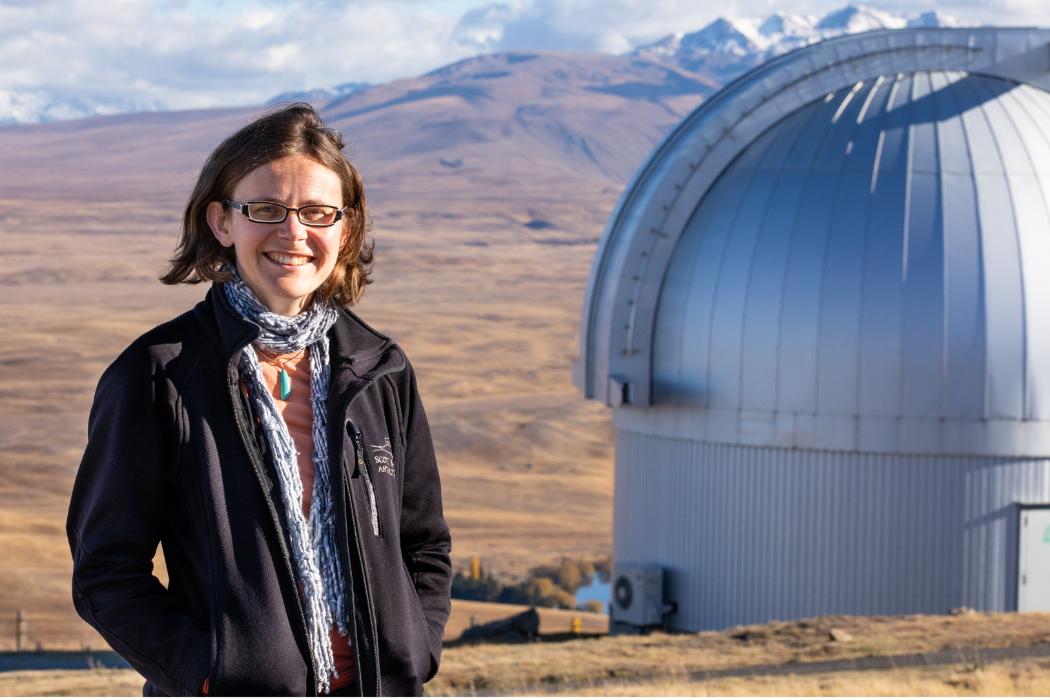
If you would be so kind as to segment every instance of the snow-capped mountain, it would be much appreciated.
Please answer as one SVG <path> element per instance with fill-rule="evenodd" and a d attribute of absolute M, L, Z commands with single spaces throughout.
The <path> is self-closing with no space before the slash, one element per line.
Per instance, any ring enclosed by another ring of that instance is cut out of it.
<path fill-rule="evenodd" d="M 897 29 L 907 27 L 907 19 L 878 9 L 862 5 L 849 5 L 841 9 L 830 12 L 818 21 L 814 28 L 826 36 L 848 33 L 854 33 L 879 29 Z"/>
<path fill-rule="evenodd" d="M 784 37 L 795 36 L 813 37 L 817 35 L 812 18 L 778 12 L 764 19 L 758 26 L 758 32 L 769 41 L 777 41 Z"/>
<path fill-rule="evenodd" d="M 42 123 L 124 113 L 166 110 L 165 104 L 155 101 L 132 101 L 110 98 L 63 94 L 41 89 L 33 90 L 0 90 L 0 125 Z"/>
<path fill-rule="evenodd" d="M 954 27 L 959 26 L 959 22 L 954 18 L 936 10 L 930 10 L 908 20 L 907 27 Z"/>
<path fill-rule="evenodd" d="M 633 50 L 631 54 L 665 62 L 690 71 L 701 73 L 723 83 L 773 57 L 817 41 L 845 34 L 881 29 L 894 29 L 908 27 L 952 27 L 960 25 L 955 19 L 937 11 L 929 11 L 913 17 L 906 17 L 856 3 L 831 12 L 821 17 L 810 17 L 777 12 L 763 19 L 721 17 L 695 32 L 673 34 Z"/>

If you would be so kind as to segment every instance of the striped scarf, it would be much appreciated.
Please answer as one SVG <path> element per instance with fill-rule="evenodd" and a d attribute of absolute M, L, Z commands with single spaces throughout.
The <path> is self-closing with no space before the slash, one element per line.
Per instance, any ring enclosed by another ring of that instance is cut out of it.
<path fill-rule="evenodd" d="M 271 451 L 281 493 L 295 569 L 302 587 L 309 645 L 317 676 L 317 693 L 329 692 L 329 677 L 336 673 L 329 630 L 335 620 L 340 634 L 347 635 L 346 592 L 337 547 L 326 433 L 326 405 L 330 376 L 328 329 L 336 322 L 338 311 L 331 302 L 315 302 L 294 318 L 269 312 L 231 266 L 231 278 L 223 287 L 227 300 L 242 317 L 260 328 L 261 333 L 254 343 L 266 351 L 283 354 L 296 352 L 309 347 L 314 478 L 312 501 L 308 521 L 302 511 L 303 487 L 298 468 L 297 452 L 286 423 L 265 383 L 257 354 L 253 345 L 246 346 L 239 361 L 239 373 L 246 385 Z"/>

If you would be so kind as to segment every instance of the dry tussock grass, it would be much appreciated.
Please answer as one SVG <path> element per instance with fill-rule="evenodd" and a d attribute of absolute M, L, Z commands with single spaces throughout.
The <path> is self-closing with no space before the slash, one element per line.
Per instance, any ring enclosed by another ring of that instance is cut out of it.
<path fill-rule="evenodd" d="M 429 693 L 438 695 L 527 693 L 564 687 L 570 693 L 587 688 L 603 688 L 610 683 L 684 683 L 691 673 L 762 666 L 784 666 L 800 663 L 984 648 L 1027 647 L 1050 643 L 1050 613 L 974 614 L 954 616 L 857 617 L 831 616 L 793 622 L 781 622 L 694 634 L 602 637 L 549 644 L 468 646 L 446 649 L 440 673 L 427 688 Z M 832 628 L 852 634 L 852 641 L 836 642 L 829 639 Z M 859 678 L 875 678 L 887 675 L 879 672 L 862 672 Z M 737 679 L 724 679 L 705 683 L 735 683 Z"/>
<path fill-rule="evenodd" d="M 138 673 L 128 670 L 95 669 L 83 671 L 24 671 L 0 673 L 0 696 L 142 696 L 143 679 Z"/>
<path fill-rule="evenodd" d="M 551 695 L 613 696 L 866 696 L 870 697 L 933 696 L 1050 696 L 1050 661 L 1021 660 L 1000 662 L 979 666 L 961 664 L 917 669 L 899 669 L 892 672 L 879 671 L 846 672 L 834 674 L 759 676 L 720 679 L 698 682 L 676 678 L 672 673 L 663 681 L 633 684 L 606 682 Z"/>
<path fill-rule="evenodd" d="M 809 675 L 751 676 L 691 682 L 684 673 L 668 669 L 665 677 L 650 682 L 598 681 L 561 690 L 548 684 L 534 684 L 505 689 L 474 686 L 459 689 L 455 694 L 468 696 L 505 695 L 635 696 L 877 696 L 1050 696 L 1050 660 L 1020 660 L 997 662 L 978 666 L 960 664 L 925 668 Z M 104 670 L 0 673 L 0 696 L 24 695 L 35 696 L 101 696 L 140 695 L 143 680 L 135 671 Z M 428 696 L 442 695 L 440 686 L 431 683 L 426 690 Z"/>

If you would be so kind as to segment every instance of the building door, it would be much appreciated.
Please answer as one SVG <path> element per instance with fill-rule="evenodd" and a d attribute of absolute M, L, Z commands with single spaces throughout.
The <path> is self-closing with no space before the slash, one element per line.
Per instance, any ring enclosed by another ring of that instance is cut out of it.
<path fill-rule="evenodd" d="M 1020 512 L 1019 534 L 1018 611 L 1050 611 L 1050 506 L 1041 506 L 1030 507 L 1022 506 Z"/>

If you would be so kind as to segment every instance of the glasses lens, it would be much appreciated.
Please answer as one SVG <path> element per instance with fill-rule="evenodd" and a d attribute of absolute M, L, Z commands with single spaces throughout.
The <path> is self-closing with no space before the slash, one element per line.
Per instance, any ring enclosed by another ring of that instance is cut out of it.
<path fill-rule="evenodd" d="M 281 205 L 267 202 L 247 202 L 248 212 L 248 217 L 253 221 L 264 223 L 274 223 L 283 221 L 288 211 Z"/>
<path fill-rule="evenodd" d="M 335 220 L 338 209 L 330 206 L 313 205 L 300 208 L 298 215 L 301 222 L 306 225 L 323 226 L 331 225 Z"/>

